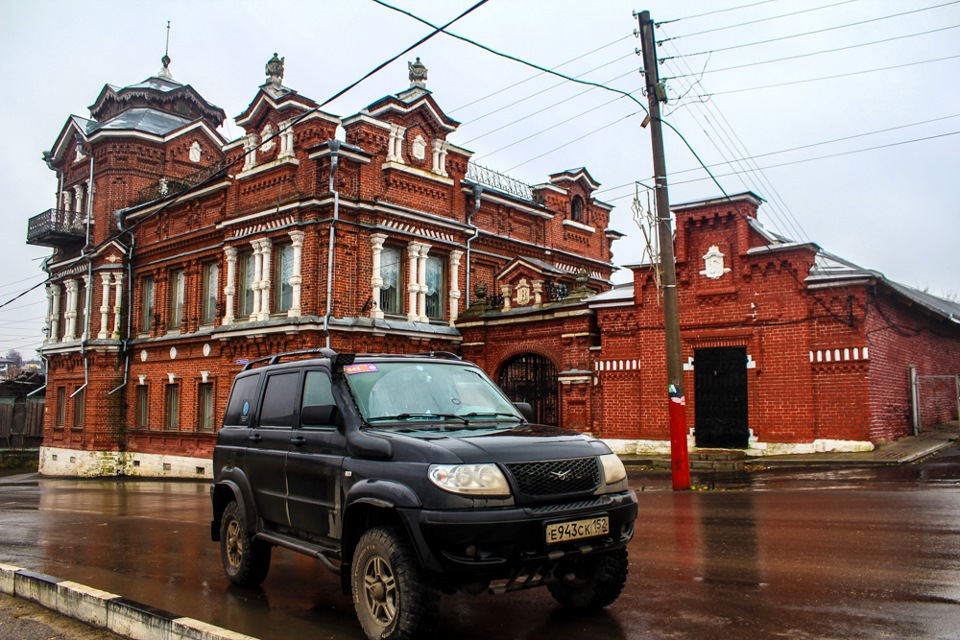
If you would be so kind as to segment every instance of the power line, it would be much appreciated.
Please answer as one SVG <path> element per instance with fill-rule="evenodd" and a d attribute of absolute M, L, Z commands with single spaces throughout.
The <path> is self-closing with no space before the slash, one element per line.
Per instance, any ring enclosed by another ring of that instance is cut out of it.
<path fill-rule="evenodd" d="M 676 39 L 692 37 L 731 29 L 779 19 L 822 10 L 858 1 L 860 0 L 842 0 L 842 1 L 827 5 L 799 10 L 784 14 L 762 18 L 736 24 L 713 28 L 697 32 L 676 36 L 670 39 Z M 658 42 L 661 44 L 668 40 L 662 40 Z"/>
<path fill-rule="evenodd" d="M 692 74 L 669 76 L 662 79 L 667 80 L 694 76 L 699 77 L 705 74 L 716 73 L 787 61 L 843 51 L 910 38 L 928 35 L 944 31 L 960 28 L 960 24 L 921 32 L 911 33 L 863 43 L 783 57 L 747 63 L 702 71 L 698 74 Z M 663 62 L 687 56 L 673 56 L 662 58 Z"/>
<path fill-rule="evenodd" d="M 685 55 L 687 57 L 705 55 L 728 51 L 786 40 L 809 36 L 866 24 L 940 8 L 959 3 L 960 0 L 953 0 L 945 3 L 933 6 L 888 15 L 852 23 L 848 23 L 806 32 L 735 45 Z M 658 41 L 659 45 L 668 40 Z M 670 39 L 677 39 L 683 36 L 678 36 Z"/>
<path fill-rule="evenodd" d="M 540 72 L 491 93 L 449 110 L 448 113 L 454 113 L 465 108 L 473 105 L 530 81 L 545 74 Z M 607 44 L 575 57 L 574 57 L 551 68 L 555 70 L 607 48 L 631 37 L 633 34 L 626 35 Z"/>
<path fill-rule="evenodd" d="M 640 110 L 637 110 L 625 116 L 591 131 L 550 150 L 511 167 L 506 170 L 508 172 L 535 160 L 545 156 L 581 140 L 631 117 L 644 112 Z"/>
<path fill-rule="evenodd" d="M 734 89 L 726 91 L 714 92 L 703 94 L 699 94 L 697 98 L 708 98 L 716 96 L 744 92 L 762 90 L 798 84 L 802 84 L 827 80 L 836 79 L 903 68 L 944 61 L 960 58 L 960 54 L 956 54 L 938 58 L 922 60 L 908 63 L 846 73 L 792 81 Z"/>
<path fill-rule="evenodd" d="M 763 169 L 770 169 L 821 160 L 878 150 L 949 137 L 960 134 L 960 130 L 935 135 L 876 146 L 824 155 L 787 162 L 765 166 Z M 672 184 L 687 184 L 701 181 L 707 178 L 700 178 L 676 182 Z M 728 177 L 733 175 L 737 175 L 737 172 L 722 174 L 716 177 Z M 686 173 L 700 169 L 688 169 L 677 173 Z M 701 168 L 706 169 L 707 165 L 702 165 Z M 713 178 L 712 173 L 710 178 Z"/>
<path fill-rule="evenodd" d="M 0 289 L 6 288 L 32 280 L 38 277 L 42 277 L 44 276 L 35 274 L 36 275 L 16 281 L 1 285 L 0 284 Z"/>
<path fill-rule="evenodd" d="M 668 20 L 656 23 L 657 26 L 670 23 L 693 19 L 730 12 L 738 10 L 762 5 L 777 1 L 779 0 L 763 0 L 761 1 L 730 8 L 711 11 L 690 16 Z"/>

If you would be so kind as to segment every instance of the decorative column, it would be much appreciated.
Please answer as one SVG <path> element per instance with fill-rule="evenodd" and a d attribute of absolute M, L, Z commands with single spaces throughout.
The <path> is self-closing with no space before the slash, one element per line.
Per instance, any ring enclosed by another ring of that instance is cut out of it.
<path fill-rule="evenodd" d="M 426 263 L 428 253 L 431 245 L 421 244 L 418 256 L 418 280 L 417 309 L 418 317 L 420 322 L 429 322 L 429 318 L 426 314 L 426 293 L 428 289 L 426 282 Z"/>
<path fill-rule="evenodd" d="M 64 282 L 67 294 L 66 310 L 64 314 L 65 322 L 63 341 L 66 342 L 74 341 L 76 338 L 75 334 L 76 328 L 78 281 L 74 279 L 69 279 Z"/>
<path fill-rule="evenodd" d="M 249 241 L 253 248 L 253 252 L 254 272 L 251 287 L 253 298 L 252 310 L 248 320 L 252 321 L 256 321 L 259 315 L 261 291 L 260 286 L 260 281 L 262 277 L 262 259 L 259 239 Z"/>
<path fill-rule="evenodd" d="M 77 215 L 74 218 L 75 224 L 79 226 L 83 221 L 83 209 L 85 193 L 85 188 L 83 184 L 79 184 L 74 187 L 75 195 L 75 211 Z"/>
<path fill-rule="evenodd" d="M 122 304 L 122 291 L 123 275 L 121 271 L 114 274 L 114 304 L 113 308 L 114 314 L 114 320 L 112 338 L 116 340 L 120 339 L 121 318 Z"/>
<path fill-rule="evenodd" d="M 227 273 L 224 291 L 226 308 L 222 322 L 223 325 L 229 325 L 233 324 L 235 318 L 234 313 L 234 308 L 236 288 L 235 283 L 236 282 L 237 248 L 228 245 L 224 250 L 227 266 Z"/>
<path fill-rule="evenodd" d="M 385 317 L 380 306 L 381 291 L 383 283 L 381 272 L 382 267 L 381 258 L 384 243 L 388 236 L 385 234 L 377 233 L 370 236 L 372 252 L 372 262 L 371 293 L 373 304 L 370 313 L 370 317 L 376 319 L 381 319 Z"/>
<path fill-rule="evenodd" d="M 268 239 L 261 239 L 260 244 L 261 262 L 262 260 L 260 285 L 261 293 L 260 297 L 261 307 L 258 316 L 258 320 L 269 320 L 271 309 L 271 260 L 272 242 Z"/>
<path fill-rule="evenodd" d="M 449 326 L 454 326 L 458 316 L 458 302 L 461 296 L 459 288 L 459 272 L 460 260 L 463 255 L 462 251 L 455 250 L 450 253 L 449 258 L 449 281 L 450 285 L 449 296 Z"/>
<path fill-rule="evenodd" d="M 296 230 L 288 232 L 292 240 L 293 252 L 293 257 L 292 274 L 289 281 L 292 288 L 292 294 L 291 307 L 288 311 L 288 317 L 301 317 L 301 291 L 302 277 L 301 273 L 302 267 L 302 251 L 305 234 L 303 231 Z"/>
<path fill-rule="evenodd" d="M 102 293 L 100 310 L 101 318 L 101 323 L 100 330 L 98 334 L 98 339 L 104 340 L 108 338 L 108 314 L 111 309 L 109 305 L 110 295 L 111 274 L 107 272 L 101 273 L 102 287 Z"/>
<path fill-rule="evenodd" d="M 259 136 L 255 133 L 249 133 L 244 140 L 245 162 L 243 169 L 244 171 L 252 169 L 256 166 L 256 155 L 259 144 Z"/>
<path fill-rule="evenodd" d="M 388 151 L 386 160 L 389 162 L 395 162 L 401 164 L 405 164 L 402 155 L 403 141 L 405 133 L 405 129 L 396 124 L 392 124 L 388 146 Z"/>
<path fill-rule="evenodd" d="M 58 337 L 59 333 L 59 319 L 61 292 L 59 284 L 51 283 L 52 291 L 51 324 L 50 335 L 49 339 L 51 343 L 55 343 L 59 341 Z"/>
<path fill-rule="evenodd" d="M 418 260 L 421 243 L 413 242 L 408 243 L 408 257 L 409 261 L 408 274 L 408 312 L 407 317 L 409 321 L 414 322 L 419 321 L 419 315 L 417 307 L 419 290 L 418 269 Z"/>
<path fill-rule="evenodd" d="M 511 309 L 512 299 L 511 300 L 513 289 L 512 285 L 505 284 L 500 286 L 504 301 L 503 308 L 502 306 L 503 311 L 508 311 Z"/>
<path fill-rule="evenodd" d="M 92 299 L 90 294 L 91 276 L 84 274 L 81 278 L 83 285 L 85 294 L 82 299 L 78 298 L 78 311 L 82 304 L 83 312 L 82 316 L 84 320 L 82 326 L 78 328 L 81 339 L 85 341 L 89 339 L 90 309 L 87 307 L 88 299 Z M 78 313 L 78 318 L 81 316 Z"/>
<path fill-rule="evenodd" d="M 280 124 L 280 151 L 277 159 L 291 158 L 295 158 L 294 143 L 294 133 L 292 125 L 293 119 Z"/>
<path fill-rule="evenodd" d="M 53 334 L 51 326 L 51 322 L 53 315 L 52 309 L 53 291 L 56 286 L 49 282 L 45 287 L 45 289 L 47 300 L 47 308 L 44 323 L 47 333 L 43 343 L 47 344 L 51 343 Z"/>
<path fill-rule="evenodd" d="M 68 190 L 63 190 L 62 195 L 61 210 L 65 212 L 71 212 L 73 204 L 73 193 Z M 65 221 L 68 216 L 64 216 Z"/>
<path fill-rule="evenodd" d="M 447 153 L 447 145 L 444 140 L 437 138 L 432 141 L 432 145 L 433 173 L 443 176 L 447 176 L 448 175 L 445 168 Z"/>

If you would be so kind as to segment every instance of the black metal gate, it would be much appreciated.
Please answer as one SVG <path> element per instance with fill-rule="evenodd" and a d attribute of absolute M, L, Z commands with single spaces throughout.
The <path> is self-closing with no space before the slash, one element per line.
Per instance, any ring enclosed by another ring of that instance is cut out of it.
<path fill-rule="evenodd" d="M 558 382 L 557 369 L 549 359 L 537 354 L 522 354 L 505 363 L 499 373 L 498 383 L 512 401 L 530 403 L 538 423 L 549 425 L 558 425 Z"/>
<path fill-rule="evenodd" d="M 747 448 L 749 439 L 747 394 L 747 360 L 745 347 L 723 347 L 717 348 L 696 349 L 694 354 L 695 382 L 695 438 L 697 447 Z"/>

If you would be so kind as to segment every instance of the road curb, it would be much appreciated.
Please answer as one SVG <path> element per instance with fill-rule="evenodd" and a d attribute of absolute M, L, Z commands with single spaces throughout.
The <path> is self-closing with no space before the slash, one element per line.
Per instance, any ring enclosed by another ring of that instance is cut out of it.
<path fill-rule="evenodd" d="M 251 636 L 224 629 L 190 618 L 180 616 L 78 583 L 61 579 L 15 566 L 0 563 L 0 593 L 32 601 L 60 614 L 135 640 L 257 640 Z"/>

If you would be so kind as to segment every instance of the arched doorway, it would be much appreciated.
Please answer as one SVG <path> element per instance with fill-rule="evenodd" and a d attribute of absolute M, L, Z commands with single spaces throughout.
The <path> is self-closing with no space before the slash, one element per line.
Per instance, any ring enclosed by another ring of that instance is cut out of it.
<path fill-rule="evenodd" d="M 526 402 L 531 405 L 537 422 L 548 425 L 557 425 L 559 421 L 558 377 L 556 368 L 548 358 L 537 354 L 525 353 L 514 357 L 502 366 L 498 378 L 498 384 L 513 402 Z"/>

